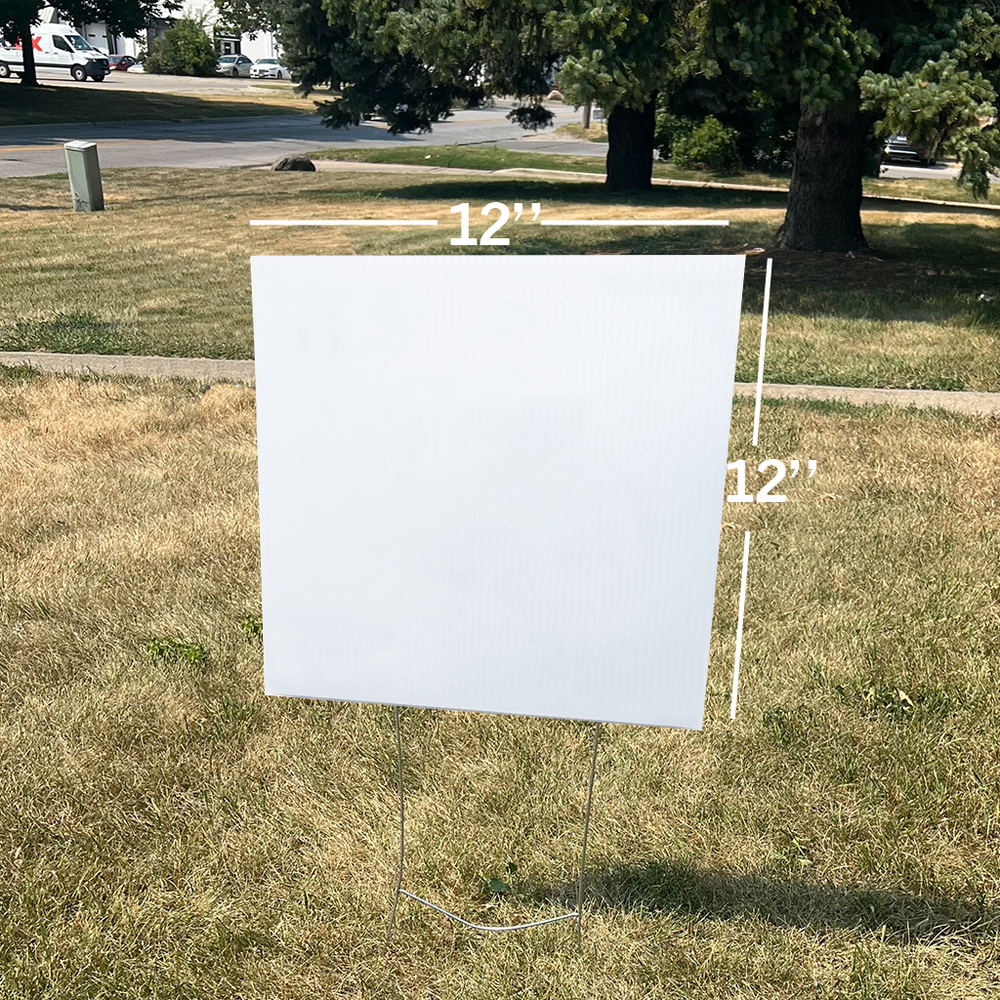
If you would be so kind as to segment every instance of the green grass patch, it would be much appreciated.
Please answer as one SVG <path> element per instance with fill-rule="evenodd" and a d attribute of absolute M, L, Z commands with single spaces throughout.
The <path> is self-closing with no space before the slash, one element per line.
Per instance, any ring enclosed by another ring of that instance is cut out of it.
<path fill-rule="evenodd" d="M 865 194 L 876 196 L 885 196 L 982 204 L 982 200 L 976 199 L 967 187 L 959 186 L 956 180 L 947 178 L 931 178 L 927 179 L 915 178 L 865 178 L 863 186 Z M 993 183 L 985 204 L 1000 205 L 1000 185 Z"/>
<path fill-rule="evenodd" d="M 203 665 L 207 662 L 208 654 L 203 644 L 196 642 L 190 642 L 176 638 L 154 639 L 149 640 L 146 646 L 146 653 L 155 659 L 171 662 L 182 662 L 194 665 Z"/>
<path fill-rule="evenodd" d="M 308 154 L 314 159 L 329 159 L 353 162 L 405 164 L 493 171 L 516 168 L 554 169 L 598 173 L 604 173 L 604 158 L 598 157 L 511 151 L 492 145 L 460 146 L 430 146 L 415 144 L 407 146 L 377 148 L 337 148 L 321 149 Z"/>
<path fill-rule="evenodd" d="M 63 353 L 123 354 L 141 343 L 141 335 L 134 324 L 114 319 L 103 319 L 91 312 L 59 312 L 49 319 L 17 320 L 11 321 L 0 340 L 3 350 L 16 351 L 30 351 L 36 349 L 36 345 L 44 344 L 46 350 Z"/>
<path fill-rule="evenodd" d="M 44 373 L 35 366 L 26 364 L 8 365 L 0 365 L 0 384 L 18 384 L 29 381 L 33 381 L 43 377 Z"/>
<path fill-rule="evenodd" d="M 240 622 L 240 627 L 249 641 L 262 638 L 263 632 L 263 623 L 261 615 L 246 614 Z"/>
<path fill-rule="evenodd" d="M 103 89 L 101 84 L 93 83 L 85 88 L 46 86 L 27 88 L 12 81 L 0 82 L 0 126 L 14 126 L 59 123 L 124 121 L 129 120 L 173 120 L 306 113 L 314 112 L 313 100 L 299 98 L 292 92 L 268 92 L 243 95 L 189 95 L 110 89 Z"/>

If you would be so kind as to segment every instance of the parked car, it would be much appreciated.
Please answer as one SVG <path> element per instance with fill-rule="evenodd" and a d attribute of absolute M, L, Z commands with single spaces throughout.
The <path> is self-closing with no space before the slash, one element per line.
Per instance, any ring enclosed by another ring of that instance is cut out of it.
<path fill-rule="evenodd" d="M 290 77 L 288 69 L 282 65 L 278 59 L 270 58 L 262 58 L 255 61 L 250 70 L 250 77 L 257 79 L 286 79 Z"/>
<path fill-rule="evenodd" d="M 34 52 L 35 67 L 39 70 L 67 69 L 74 80 L 83 81 L 89 77 L 98 82 L 102 81 L 109 71 L 109 61 L 107 56 L 92 46 L 69 25 L 46 23 L 35 26 L 32 30 L 31 42 Z M 13 74 L 22 77 L 24 68 L 21 44 L 0 48 L 0 78 L 5 78 Z"/>
<path fill-rule="evenodd" d="M 113 54 L 108 56 L 109 68 L 112 71 L 127 71 L 133 66 L 138 64 L 138 60 L 132 56 L 126 55 Z"/>
<path fill-rule="evenodd" d="M 883 148 L 882 158 L 886 161 L 916 162 L 925 166 L 935 165 L 936 160 L 928 155 L 927 151 L 922 147 L 912 145 L 906 135 L 898 134 L 889 136 Z"/>
<path fill-rule="evenodd" d="M 217 60 L 216 73 L 235 77 L 249 77 L 251 68 L 254 63 L 247 56 L 241 54 L 222 56 Z"/>

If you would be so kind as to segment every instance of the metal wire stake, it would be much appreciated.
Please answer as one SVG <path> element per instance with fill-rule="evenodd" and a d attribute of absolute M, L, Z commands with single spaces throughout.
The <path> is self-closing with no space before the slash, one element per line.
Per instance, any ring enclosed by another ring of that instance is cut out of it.
<path fill-rule="evenodd" d="M 580 867 L 577 886 L 577 941 L 578 949 L 582 949 L 583 898 L 586 861 L 593 792 L 594 785 L 600 728 L 600 722 L 594 722 L 594 735 L 585 811 Z"/>
<path fill-rule="evenodd" d="M 399 860 L 397 879 L 397 883 L 386 935 L 386 947 L 388 948 L 392 933 L 399 901 L 404 870 L 405 848 L 405 804 L 403 782 L 403 764 L 399 706 L 394 706 L 394 725 L 397 755 L 397 780 L 399 796 L 400 839 Z"/>
<path fill-rule="evenodd" d="M 421 897 L 402 889 L 405 860 L 405 800 L 403 778 L 404 770 L 399 706 L 394 706 L 394 726 L 396 745 L 400 843 L 396 886 L 386 934 L 386 948 L 388 948 L 394 928 L 400 897 L 405 896 L 430 908 L 474 930 L 493 932 L 522 930 L 570 919 L 576 919 L 578 947 L 582 948 L 582 929 L 583 901 L 587 851 L 600 728 L 600 723 L 595 723 L 592 754 L 585 806 L 580 868 L 577 883 L 577 907 L 575 911 L 544 919 L 516 925 L 494 926 L 473 923 Z"/>

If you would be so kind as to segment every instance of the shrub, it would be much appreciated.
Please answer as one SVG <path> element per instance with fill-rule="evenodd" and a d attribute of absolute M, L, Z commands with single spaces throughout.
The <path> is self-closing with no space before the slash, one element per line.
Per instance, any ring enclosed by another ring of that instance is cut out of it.
<path fill-rule="evenodd" d="M 756 89 L 746 76 L 724 69 L 711 79 L 695 75 L 662 94 L 657 119 L 657 145 L 662 159 L 671 156 L 673 141 L 691 133 L 711 115 L 725 127 L 735 130 L 735 147 L 740 165 L 744 168 L 787 171 L 792 163 L 800 111 L 797 95 L 779 94 L 767 89 Z"/>
<path fill-rule="evenodd" d="M 715 116 L 708 116 L 688 135 L 679 137 L 673 142 L 671 150 L 671 159 L 678 166 L 685 169 L 699 169 L 717 172 L 735 171 L 739 169 L 740 162 L 736 146 L 737 133 L 735 129 L 724 126 Z"/>
<path fill-rule="evenodd" d="M 201 20 L 189 17 L 182 17 L 150 46 L 150 51 L 144 67 L 148 72 L 192 76 L 208 76 L 214 74 L 218 57 L 213 42 L 206 32 Z"/>
<path fill-rule="evenodd" d="M 690 135 L 699 123 L 693 119 L 676 115 L 664 110 L 659 110 L 656 117 L 656 128 L 654 138 L 654 143 L 662 160 L 666 160 L 671 157 L 674 144 L 681 139 Z"/>

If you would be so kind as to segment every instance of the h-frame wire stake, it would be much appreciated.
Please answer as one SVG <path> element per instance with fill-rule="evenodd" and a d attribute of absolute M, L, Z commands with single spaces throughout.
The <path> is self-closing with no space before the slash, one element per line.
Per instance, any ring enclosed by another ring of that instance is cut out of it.
<path fill-rule="evenodd" d="M 600 722 L 595 722 L 584 816 L 580 863 L 576 891 L 577 906 L 575 911 L 537 921 L 513 925 L 490 926 L 473 923 L 437 905 L 402 888 L 405 859 L 405 797 L 403 779 L 403 756 L 399 706 L 394 706 L 394 725 L 397 765 L 397 781 L 399 796 L 399 830 L 400 836 L 396 887 L 386 933 L 386 948 L 389 945 L 394 927 L 400 897 L 405 896 L 434 910 L 471 929 L 488 932 L 498 932 L 528 929 L 569 919 L 576 919 L 577 948 L 582 947 L 583 907 L 586 860 L 600 730 Z"/>

